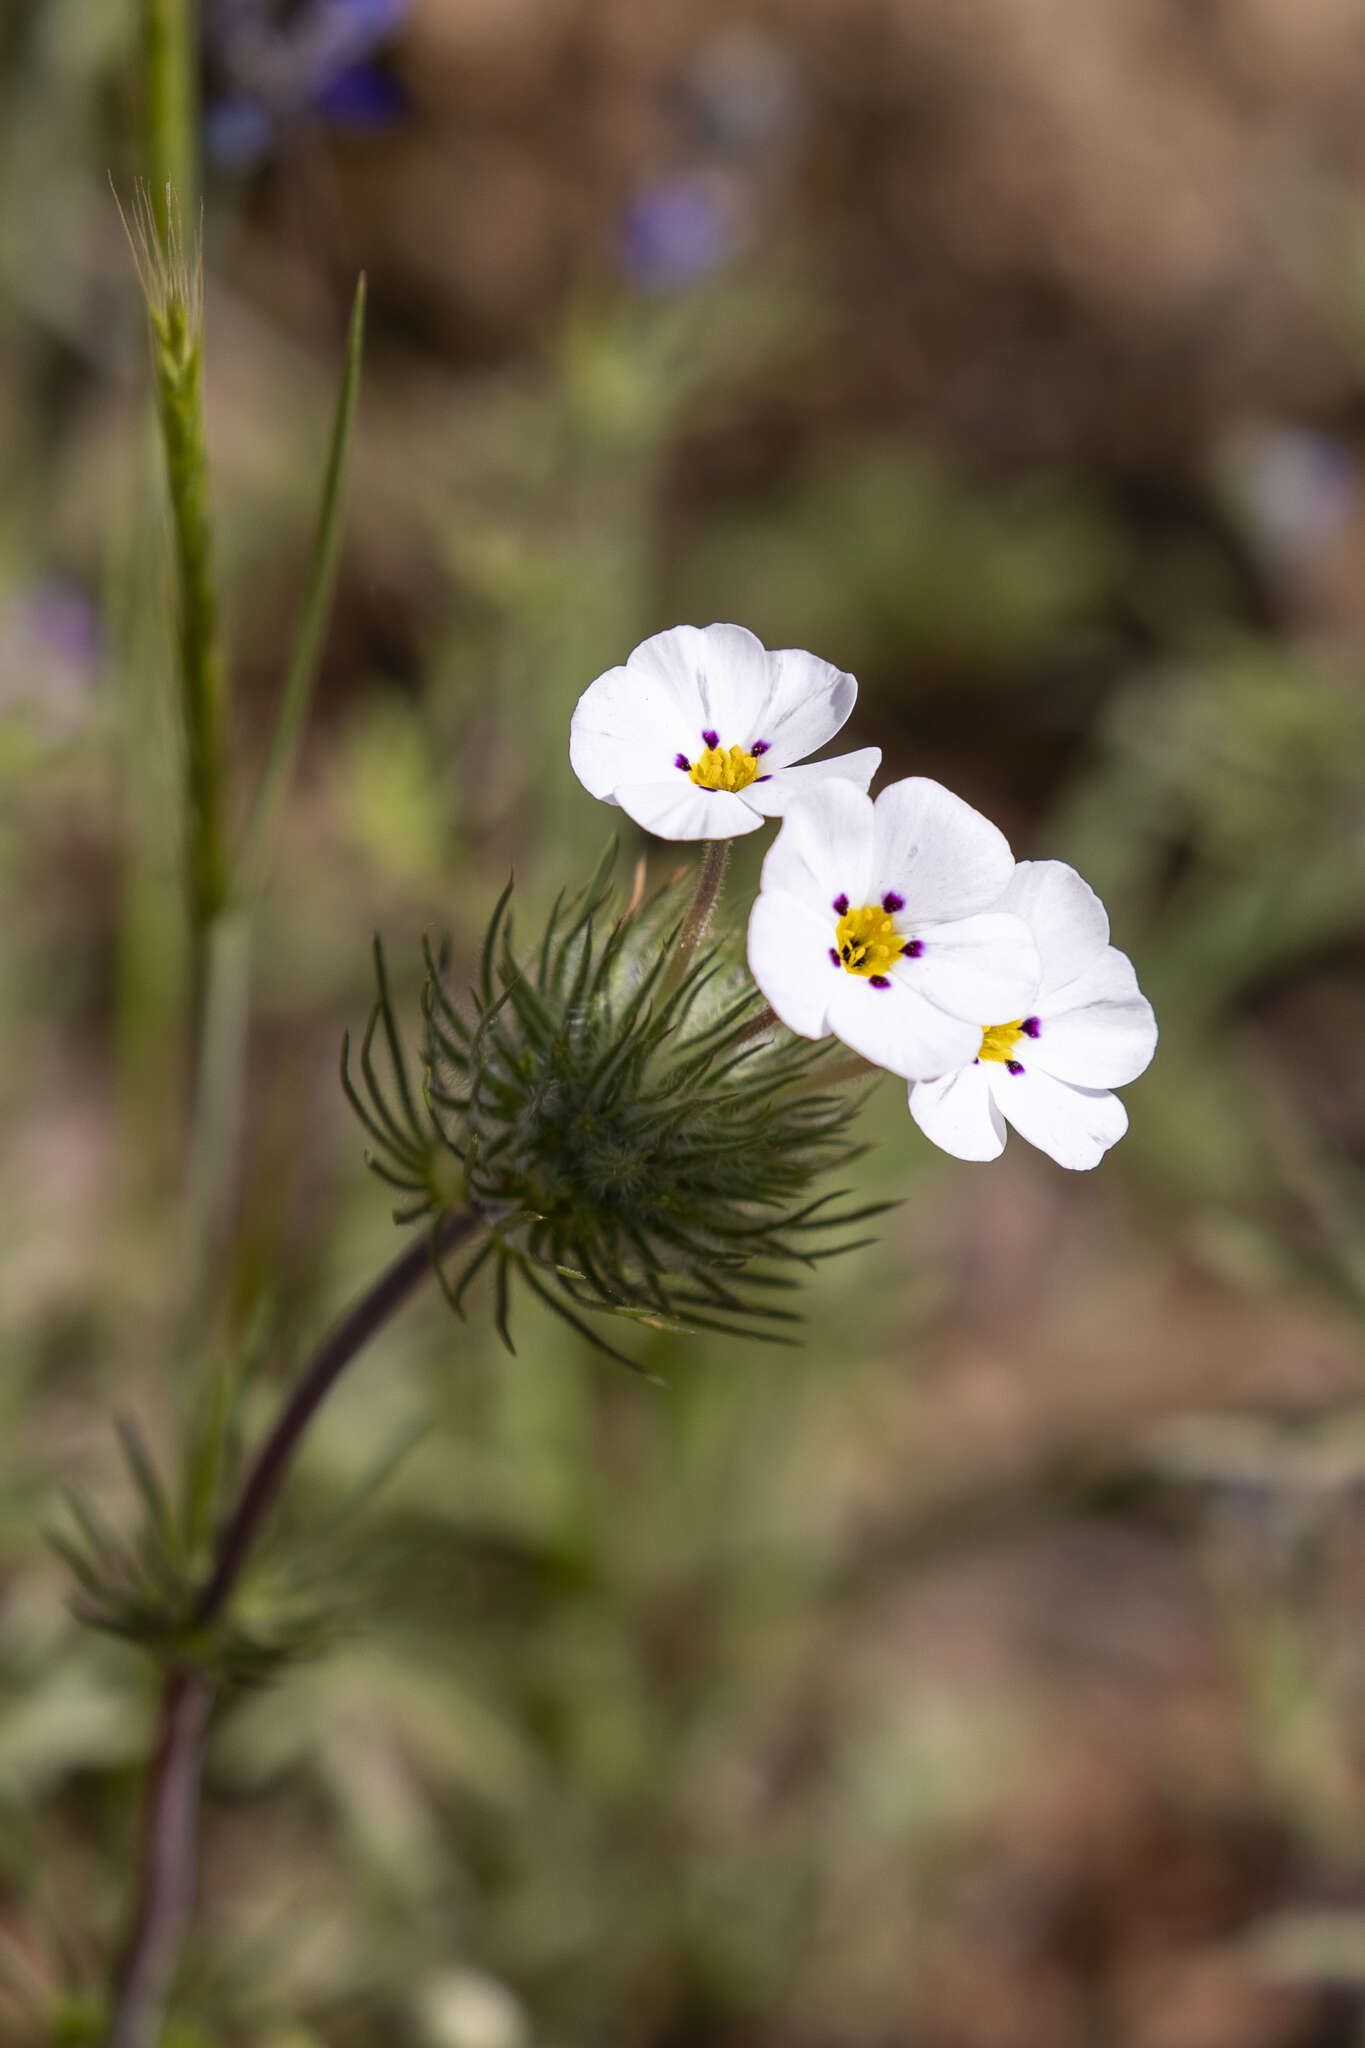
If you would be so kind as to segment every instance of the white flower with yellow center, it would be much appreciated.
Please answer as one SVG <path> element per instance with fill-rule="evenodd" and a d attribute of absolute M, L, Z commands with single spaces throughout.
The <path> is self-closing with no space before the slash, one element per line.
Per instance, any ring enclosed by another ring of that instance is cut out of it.
<path fill-rule="evenodd" d="M 1006 1143 L 1006 1124 L 1066 1168 L 1091 1169 L 1127 1129 L 1127 1111 L 1111 1090 L 1138 1078 L 1154 1055 L 1157 1025 L 1127 957 L 1109 944 L 1108 918 L 1098 897 L 1072 868 L 1059 861 L 1019 863 L 998 907 L 1021 918 L 1033 933 L 1043 968 L 1038 996 L 1028 1007 L 983 1009 L 978 1015 L 1008 1016 L 1010 1021 L 982 1027 L 979 1045 L 957 1072 L 910 1086 L 910 1111 L 922 1131 L 941 1148 L 964 1160 L 997 1158 Z"/>
<path fill-rule="evenodd" d="M 641 827 L 665 839 L 720 839 L 754 831 L 769 817 L 783 814 L 791 800 L 828 777 L 842 777 L 865 790 L 880 762 L 880 749 L 865 749 L 824 761 L 795 766 L 834 736 L 850 716 L 857 694 L 856 679 L 810 654 L 790 649 L 769 652 L 751 632 L 737 625 L 715 624 L 702 629 L 685 624 L 655 635 L 635 648 L 625 664 L 597 677 L 579 700 L 571 725 L 570 756 L 573 769 L 590 793 L 625 810 Z"/>
<path fill-rule="evenodd" d="M 1018 917 L 995 908 L 1015 866 L 1006 839 L 982 816 L 935 781 L 913 777 L 889 786 L 874 801 L 847 780 L 827 783 L 794 803 L 766 860 L 748 931 L 749 966 L 776 1015 L 796 1034 L 813 1039 L 833 1034 L 863 1057 L 909 1079 L 937 1076 L 970 1062 L 981 1040 L 980 1015 L 1018 1015 L 1034 1002 L 1040 962 L 1028 929 Z"/>

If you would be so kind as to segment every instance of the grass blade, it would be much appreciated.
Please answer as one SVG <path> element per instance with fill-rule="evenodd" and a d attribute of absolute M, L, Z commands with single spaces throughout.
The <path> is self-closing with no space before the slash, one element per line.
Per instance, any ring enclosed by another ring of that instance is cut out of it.
<path fill-rule="evenodd" d="M 285 677 L 275 727 L 239 853 L 237 882 L 248 895 L 260 884 L 272 830 L 292 773 L 316 678 L 335 588 L 340 549 L 345 486 L 352 429 L 360 383 L 366 308 L 366 281 L 363 273 L 358 281 L 352 307 L 344 366 L 334 414 L 329 452 L 303 604 Z"/>

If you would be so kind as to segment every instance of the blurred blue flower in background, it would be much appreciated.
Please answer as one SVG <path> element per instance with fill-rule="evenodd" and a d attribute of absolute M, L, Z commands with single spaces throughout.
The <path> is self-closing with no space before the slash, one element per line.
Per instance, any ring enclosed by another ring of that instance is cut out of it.
<path fill-rule="evenodd" d="M 739 196 L 731 181 L 715 170 L 695 170 L 674 175 L 643 187 L 624 209 L 619 226 L 619 258 L 627 279 L 643 290 L 665 293 L 690 288 L 722 269 L 736 254 L 740 245 Z"/>
<path fill-rule="evenodd" d="M 66 578 L 52 577 L 0 596 L 0 717 L 13 713 L 24 715 L 52 735 L 67 733 L 79 725 L 90 706 L 105 651 L 97 613 L 81 586 Z"/>
<path fill-rule="evenodd" d="M 753 27 L 731 25 L 703 38 L 685 68 L 673 80 L 668 97 L 677 143 L 677 168 L 643 183 L 624 209 L 617 226 L 618 258 L 627 281 L 644 292 L 667 294 L 694 288 L 743 258 L 768 231 L 792 171 L 802 124 L 802 93 L 796 69 L 784 42 Z"/>
<path fill-rule="evenodd" d="M 400 83 L 373 59 L 402 23 L 409 0 L 308 0 L 287 10 L 275 0 L 210 0 L 205 29 L 207 54 L 220 90 L 210 96 L 205 121 L 206 147 L 214 160 L 230 169 L 249 169 L 268 155 L 283 125 L 308 117 L 354 131 L 384 127 L 404 113 L 408 101 Z"/>
<path fill-rule="evenodd" d="M 1341 539 L 1357 517 L 1360 504 L 1360 483 L 1350 447 L 1328 434 L 1295 425 L 1274 423 L 1246 427 L 1232 438 L 1220 465 L 1239 513 L 1248 524 L 1259 547 L 1280 567 L 1298 568 Z"/>

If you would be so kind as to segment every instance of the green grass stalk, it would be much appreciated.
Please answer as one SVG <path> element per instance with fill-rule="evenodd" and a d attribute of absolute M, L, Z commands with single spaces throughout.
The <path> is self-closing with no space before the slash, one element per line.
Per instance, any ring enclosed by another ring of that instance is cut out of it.
<path fill-rule="evenodd" d="M 146 172 L 161 247 L 168 248 L 174 222 L 172 194 L 191 219 L 197 216 L 199 202 L 198 123 L 198 64 L 197 0 L 142 0 L 142 64 Z"/>
<path fill-rule="evenodd" d="M 179 603 L 179 666 L 184 730 L 189 818 L 189 870 L 193 924 L 202 936 L 225 900 L 227 881 L 224 810 L 225 748 L 225 671 L 218 637 L 212 562 L 208 468 L 202 393 L 202 330 L 194 331 L 177 303 L 162 322 L 154 321 L 157 390 L 171 506 Z"/>
<path fill-rule="evenodd" d="M 219 636 L 213 565 L 209 471 L 203 395 L 204 338 L 202 256 L 198 246 L 187 256 L 178 197 L 172 189 L 165 194 L 167 226 L 163 237 L 150 192 L 140 187 L 129 234 L 148 310 L 155 395 L 165 459 L 177 587 L 179 684 L 186 767 L 189 889 L 192 926 L 200 949 L 208 928 L 227 898 L 228 874 L 225 829 L 227 762 L 226 672 Z"/>
<path fill-rule="evenodd" d="M 246 1049 L 250 1013 L 251 939 L 249 919 L 242 910 L 227 908 L 217 914 L 206 931 L 203 958 L 204 971 L 186 1208 L 185 1290 L 186 1338 L 192 1341 L 193 1327 L 210 1299 L 221 1254 L 227 1242 L 240 1173 Z"/>
<path fill-rule="evenodd" d="M 249 900 L 260 885 L 273 834 L 294 767 L 317 674 L 331 609 L 339 562 L 350 443 L 360 383 L 366 315 L 366 280 L 362 273 L 354 295 L 344 365 L 336 403 L 305 593 L 285 676 L 273 734 L 250 813 L 237 865 L 237 890 Z"/>
<path fill-rule="evenodd" d="M 129 456 L 123 491 L 133 517 L 111 534 L 106 589 L 120 713 L 121 859 L 116 986 L 116 1058 L 127 1194 L 153 1199 L 179 1167 L 184 1073 L 182 1057 L 189 966 L 181 884 L 180 782 L 171 653 L 165 630 L 165 575 L 152 539 L 161 531 L 160 449 L 149 418 Z"/>

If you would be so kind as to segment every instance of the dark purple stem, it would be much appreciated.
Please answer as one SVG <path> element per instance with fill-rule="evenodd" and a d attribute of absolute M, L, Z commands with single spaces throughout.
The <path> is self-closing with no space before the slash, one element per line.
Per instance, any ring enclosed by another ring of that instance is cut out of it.
<path fill-rule="evenodd" d="M 258 1452 L 221 1537 L 214 1567 L 193 1615 L 197 1625 L 211 1622 L 231 1593 L 262 1520 L 271 1505 L 301 1437 L 325 1397 L 350 1362 L 431 1271 L 433 1250 L 442 1257 L 479 1228 L 477 1218 L 466 1212 L 452 1212 L 438 1227 L 435 1244 L 423 1237 L 389 1267 L 333 1329 L 294 1388 L 272 1430 Z"/>
<path fill-rule="evenodd" d="M 146 1787 L 138 1883 L 130 1933 L 115 1980 L 111 2021 L 104 2048 L 149 2048 L 156 2038 L 192 1909 L 199 1788 L 208 1718 L 218 1688 L 202 1671 L 178 1666 L 167 1673 L 162 1689 L 155 1750 Z M 434 1261 L 463 1243 L 480 1225 L 475 1215 L 458 1211 L 444 1218 L 434 1234 L 408 1247 L 332 1329 L 294 1387 L 255 1458 L 219 1540 L 214 1566 L 194 1612 L 197 1625 L 210 1623 L 228 1601 L 309 1422 L 346 1367 L 432 1271 Z"/>
<path fill-rule="evenodd" d="M 199 1787 L 206 1729 L 215 1691 L 212 1681 L 201 1673 L 180 1669 L 167 1673 L 161 1695 L 156 1742 L 145 1797 L 137 1890 L 131 1934 L 116 1977 L 112 2019 L 105 2048 L 143 2048 L 158 2037 L 165 2005 L 192 1910 Z"/>

